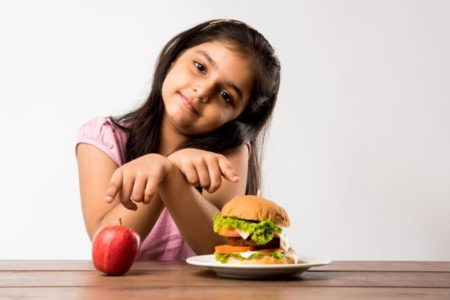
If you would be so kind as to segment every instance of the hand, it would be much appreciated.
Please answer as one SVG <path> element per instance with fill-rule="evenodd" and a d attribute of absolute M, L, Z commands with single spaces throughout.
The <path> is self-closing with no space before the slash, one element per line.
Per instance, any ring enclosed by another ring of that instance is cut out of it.
<path fill-rule="evenodd" d="M 138 206 L 133 202 L 142 202 L 145 204 L 149 203 L 157 191 L 159 183 L 163 181 L 171 165 L 171 163 L 164 156 L 157 154 L 147 154 L 123 165 L 114 171 L 106 191 L 106 195 L 105 199 L 108 203 L 112 203 L 116 197 L 127 209 L 136 210 Z"/>
<path fill-rule="evenodd" d="M 208 151 L 191 148 L 187 148 L 175 152 L 168 156 L 169 161 L 170 161 L 179 168 L 186 178 L 188 182 L 194 186 L 200 186 L 205 189 L 210 193 L 214 192 L 222 185 L 222 177 L 230 181 L 235 183 L 240 180 L 228 159 L 223 155 Z"/>

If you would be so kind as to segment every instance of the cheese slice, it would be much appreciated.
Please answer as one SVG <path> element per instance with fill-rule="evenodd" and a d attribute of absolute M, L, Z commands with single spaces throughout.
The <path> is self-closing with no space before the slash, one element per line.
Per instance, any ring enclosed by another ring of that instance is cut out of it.
<path fill-rule="evenodd" d="M 291 257 L 296 265 L 297 262 L 298 264 L 298 258 L 295 252 L 291 247 L 285 254 L 286 257 Z"/>
<path fill-rule="evenodd" d="M 290 246 L 290 244 L 287 238 L 284 233 L 281 233 L 278 235 L 280 239 L 280 248 L 284 250 L 286 253 L 289 250 Z"/>
<path fill-rule="evenodd" d="M 284 256 L 291 257 L 294 261 L 294 263 L 297 263 L 298 261 L 298 259 L 295 252 L 291 247 L 287 252 L 283 254 Z M 244 252 L 240 252 L 239 255 L 240 256 L 243 258 L 247 259 L 252 255 L 259 252 L 260 251 L 246 251 Z"/>
<path fill-rule="evenodd" d="M 239 255 L 244 258 L 247 259 L 252 255 L 258 252 L 259 251 L 247 251 L 243 252 L 240 252 Z"/>
<path fill-rule="evenodd" d="M 246 240 L 251 234 L 250 232 L 246 232 L 238 229 L 235 229 L 238 234 L 242 237 L 242 239 Z"/>

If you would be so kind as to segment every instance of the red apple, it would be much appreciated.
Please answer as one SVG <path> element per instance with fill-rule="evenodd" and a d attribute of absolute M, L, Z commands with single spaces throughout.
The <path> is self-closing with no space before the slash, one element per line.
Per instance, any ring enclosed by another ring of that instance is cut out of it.
<path fill-rule="evenodd" d="M 92 257 L 93 263 L 96 269 L 108 275 L 123 275 L 130 269 L 135 260 L 139 250 L 140 242 L 140 237 L 133 229 L 119 225 L 117 226 L 108 226 L 97 231 L 93 238 L 92 247 Z"/>

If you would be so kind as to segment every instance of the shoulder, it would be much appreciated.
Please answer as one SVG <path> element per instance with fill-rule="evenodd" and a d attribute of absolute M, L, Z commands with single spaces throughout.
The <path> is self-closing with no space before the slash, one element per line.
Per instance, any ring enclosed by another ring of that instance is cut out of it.
<path fill-rule="evenodd" d="M 91 145 L 106 153 L 109 157 L 110 156 L 117 165 L 123 164 L 127 135 L 123 130 L 118 127 L 108 118 L 102 117 L 98 117 L 83 124 L 79 129 L 77 134 L 75 146 L 77 150 L 78 145 L 83 143 Z"/>

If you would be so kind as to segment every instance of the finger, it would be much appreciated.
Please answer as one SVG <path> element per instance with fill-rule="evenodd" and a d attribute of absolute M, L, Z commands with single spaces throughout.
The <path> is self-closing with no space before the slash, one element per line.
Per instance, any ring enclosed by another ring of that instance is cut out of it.
<path fill-rule="evenodd" d="M 203 188 L 208 189 L 210 185 L 210 178 L 209 174 L 208 167 L 205 161 L 203 159 L 196 162 L 195 167 L 199 180 L 200 186 Z"/>
<path fill-rule="evenodd" d="M 113 201 L 116 197 L 122 186 L 122 170 L 118 167 L 113 173 L 109 183 L 105 192 L 105 201 L 109 203 L 113 202 Z"/>
<path fill-rule="evenodd" d="M 226 157 L 222 157 L 220 158 L 219 159 L 219 164 L 221 172 L 221 173 L 224 177 L 226 179 L 230 181 L 235 183 L 239 181 L 240 179 L 237 174 L 235 170 L 232 166 L 228 159 L 224 158 Z"/>
<path fill-rule="evenodd" d="M 210 185 L 208 190 L 209 194 L 214 192 L 221 186 L 222 180 L 222 176 L 218 160 L 216 157 L 208 162 L 208 169 L 210 181 Z"/>
<path fill-rule="evenodd" d="M 120 192 L 119 193 L 120 200 L 123 205 L 127 208 L 132 210 L 136 210 L 137 209 L 137 205 L 130 199 L 133 188 L 134 182 L 134 177 L 133 175 L 128 173 L 124 173 L 123 175 L 122 188 Z"/>
<path fill-rule="evenodd" d="M 141 175 L 142 176 L 137 176 L 134 181 L 134 184 L 132 189 L 131 196 L 132 201 L 136 202 L 140 202 L 144 201 L 144 193 L 147 182 L 147 178 L 145 176 Z"/>
<path fill-rule="evenodd" d="M 185 176 L 187 181 L 192 185 L 195 186 L 199 185 L 199 180 L 198 175 L 193 165 L 191 164 L 187 164 L 189 165 L 183 166 L 183 168 L 181 170 L 184 175 Z"/>
<path fill-rule="evenodd" d="M 148 204 L 153 198 L 156 192 L 157 188 L 156 183 L 155 185 L 155 180 L 153 180 L 150 178 L 149 178 L 146 183 L 144 194 L 144 204 Z"/>

